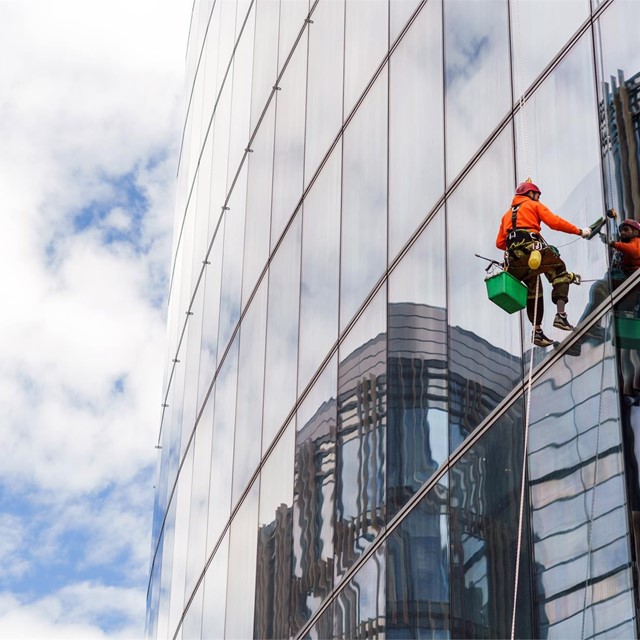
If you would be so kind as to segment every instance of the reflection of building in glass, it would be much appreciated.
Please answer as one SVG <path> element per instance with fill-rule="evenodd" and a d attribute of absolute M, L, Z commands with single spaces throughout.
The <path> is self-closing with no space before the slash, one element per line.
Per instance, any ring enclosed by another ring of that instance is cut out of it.
<path fill-rule="evenodd" d="M 601 128 L 603 132 L 603 141 L 610 141 L 606 146 L 611 148 L 615 165 L 614 171 L 616 188 L 619 195 L 620 208 L 626 213 L 626 217 L 640 220 L 640 72 L 626 80 L 623 71 L 619 69 L 617 78 L 612 76 L 609 82 L 604 82 L 604 92 L 607 98 L 607 107 L 600 105 Z"/>
<path fill-rule="evenodd" d="M 622 342 L 613 314 L 628 305 L 627 281 L 612 292 L 602 274 L 610 270 L 603 247 L 577 239 L 560 250 L 593 288 L 575 287 L 569 305 L 581 325 L 554 349 L 530 349 L 525 318 L 506 314 L 487 301 L 476 253 L 491 252 L 500 215 L 508 205 L 516 183 L 529 174 L 541 183 L 551 208 L 584 227 L 614 201 L 629 216 L 639 217 L 639 76 L 624 79 L 616 69 L 640 70 L 640 49 L 634 46 L 640 3 L 609 0 L 604 3 L 479 2 L 475 0 L 407 0 L 402 2 L 337 0 L 219 0 L 194 4 L 186 63 L 189 97 L 178 176 L 177 211 L 168 322 L 168 345 L 147 610 L 149 638 L 495 638 L 515 636 L 551 638 L 638 637 L 638 560 L 640 552 L 640 405 L 639 346 Z M 609 164 L 614 165 L 616 190 L 609 187 Z"/>

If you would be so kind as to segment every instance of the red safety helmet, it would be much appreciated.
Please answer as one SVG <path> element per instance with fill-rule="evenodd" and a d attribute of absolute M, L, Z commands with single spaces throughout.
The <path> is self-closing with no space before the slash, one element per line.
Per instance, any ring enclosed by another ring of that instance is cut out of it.
<path fill-rule="evenodd" d="M 640 232 L 640 222 L 637 221 L 632 219 L 627 219 L 622 222 L 619 226 L 619 230 L 621 231 L 624 226 L 628 226 Z"/>
<path fill-rule="evenodd" d="M 531 191 L 541 194 L 541 190 L 529 179 L 519 184 L 515 192 L 516 195 L 525 195 Z"/>

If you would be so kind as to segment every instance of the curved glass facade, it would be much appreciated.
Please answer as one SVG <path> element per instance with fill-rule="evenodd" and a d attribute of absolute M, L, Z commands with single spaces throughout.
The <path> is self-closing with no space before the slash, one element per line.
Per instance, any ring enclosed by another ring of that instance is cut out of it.
<path fill-rule="evenodd" d="M 571 288 L 567 311 L 577 330 L 560 335 L 547 308 L 543 330 L 559 341 L 553 349 L 532 348 L 525 313 L 508 314 L 486 298 L 484 256 L 501 261 L 494 238 L 517 183 L 530 175 L 542 188 L 545 205 L 583 228 L 614 206 L 622 217 L 640 220 L 640 1 L 623 0 L 212 0 L 194 3 L 186 65 L 188 105 L 180 160 L 169 308 L 168 336 L 147 611 L 148 638 L 350 638 L 637 637 L 638 561 L 640 557 L 640 321 L 639 274 L 620 278 L 615 255 L 604 244 L 545 229 L 543 234 L 584 282 Z"/>

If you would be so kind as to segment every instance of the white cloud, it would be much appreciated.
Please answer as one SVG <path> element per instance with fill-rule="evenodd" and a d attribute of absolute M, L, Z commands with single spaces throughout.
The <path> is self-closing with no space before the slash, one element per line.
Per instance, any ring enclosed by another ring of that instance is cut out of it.
<path fill-rule="evenodd" d="M 18 598 L 10 593 L 0 593 L 0 638 L 15 640 L 59 639 L 64 640 L 78 639 L 85 640 L 108 638 L 141 638 L 145 632 L 139 621 L 139 610 L 144 607 L 144 592 L 138 589 L 122 588 L 114 588 L 94 583 L 84 582 L 57 591 L 46 597 L 32 601 Z M 101 622 L 109 631 L 104 631 L 96 620 Z"/>
<path fill-rule="evenodd" d="M 0 560 L 4 568 L 0 583 L 0 637 L 137 637 L 142 633 L 153 492 L 151 480 L 159 422 L 166 334 L 164 312 L 174 211 L 174 185 L 184 108 L 183 77 L 190 4 L 178 2 L 9 2 L 0 2 L 0 86 L 0 216 L 0 295 L 3 303 L 0 318 L 0 401 L 4 407 L 0 430 L 4 454 L 0 474 Z M 56 570 L 47 581 L 38 579 L 53 566 Z"/>

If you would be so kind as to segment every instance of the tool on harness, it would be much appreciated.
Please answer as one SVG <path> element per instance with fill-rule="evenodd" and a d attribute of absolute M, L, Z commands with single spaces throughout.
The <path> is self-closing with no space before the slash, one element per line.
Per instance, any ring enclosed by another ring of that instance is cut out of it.
<path fill-rule="evenodd" d="M 504 264 L 494 260 L 475 254 L 479 258 L 488 261 L 489 263 L 485 270 L 488 274 L 485 278 L 485 282 L 488 298 L 502 309 L 508 313 L 513 313 L 526 307 L 527 293 L 527 287 L 506 271 L 504 269 Z"/>

